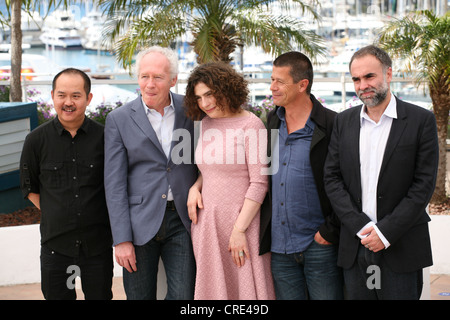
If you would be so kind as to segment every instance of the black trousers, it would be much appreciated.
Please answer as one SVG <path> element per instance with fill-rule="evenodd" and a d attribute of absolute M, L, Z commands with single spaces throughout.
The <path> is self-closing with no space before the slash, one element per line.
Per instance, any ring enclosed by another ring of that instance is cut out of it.
<path fill-rule="evenodd" d="M 389 265 L 385 262 L 381 252 L 375 253 L 360 245 L 357 258 L 353 266 L 348 269 L 344 269 L 344 278 L 347 291 L 347 298 L 351 300 L 419 300 L 421 296 L 423 284 L 423 274 L 422 269 L 413 272 L 397 273 L 390 269 Z"/>
<path fill-rule="evenodd" d="M 112 290 L 113 266 L 112 248 L 97 256 L 90 257 L 86 257 L 80 252 L 80 257 L 69 257 L 58 253 L 48 248 L 45 244 L 41 246 L 41 289 L 45 299 L 50 300 L 76 300 L 75 280 L 76 276 L 80 276 L 82 289 L 86 300 L 108 300 L 112 299 Z"/>

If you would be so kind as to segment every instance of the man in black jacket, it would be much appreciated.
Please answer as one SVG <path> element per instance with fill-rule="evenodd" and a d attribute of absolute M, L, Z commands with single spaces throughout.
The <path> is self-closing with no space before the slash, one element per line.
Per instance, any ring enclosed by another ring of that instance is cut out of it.
<path fill-rule="evenodd" d="M 342 224 L 338 263 L 343 268 L 348 299 L 419 299 L 422 291 L 422 269 L 433 264 L 428 224 L 430 219 L 425 209 L 434 191 L 438 162 L 438 143 L 435 117 L 432 112 L 398 99 L 389 91 L 392 78 L 392 61 L 385 51 L 371 45 L 357 50 L 350 62 L 350 70 L 356 92 L 364 104 L 342 112 L 336 118 L 324 171 L 326 191 Z"/>
<path fill-rule="evenodd" d="M 274 62 L 271 86 L 274 102 L 278 107 L 268 115 L 268 129 L 279 129 L 274 142 L 269 140 L 269 146 L 274 145 L 271 168 L 278 168 L 271 175 L 269 192 L 261 211 L 260 254 L 272 251 L 272 271 L 277 299 L 343 299 L 341 271 L 337 266 L 337 244 L 339 237 L 339 224 L 324 190 L 323 177 L 323 168 L 327 154 L 328 146 L 336 113 L 323 107 L 310 92 L 313 80 L 313 69 L 309 58 L 299 52 L 288 52 L 278 57 Z"/>

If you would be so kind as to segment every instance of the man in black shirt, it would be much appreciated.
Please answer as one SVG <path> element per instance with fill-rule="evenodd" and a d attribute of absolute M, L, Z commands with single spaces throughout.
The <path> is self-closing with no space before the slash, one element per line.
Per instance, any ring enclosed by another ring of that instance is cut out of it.
<path fill-rule="evenodd" d="M 112 238 L 104 192 L 103 177 L 104 145 L 104 126 L 86 117 L 85 111 L 92 98 L 90 79 L 85 73 L 77 69 L 70 68 L 62 71 L 54 77 L 52 88 L 52 97 L 57 117 L 37 128 L 26 137 L 20 162 L 21 184 L 23 195 L 41 209 L 42 216 L 40 228 L 41 234 L 41 279 L 42 291 L 46 299 L 76 299 L 74 284 L 74 276 L 80 276 L 85 299 L 112 299 L 113 262 L 112 257 Z"/>

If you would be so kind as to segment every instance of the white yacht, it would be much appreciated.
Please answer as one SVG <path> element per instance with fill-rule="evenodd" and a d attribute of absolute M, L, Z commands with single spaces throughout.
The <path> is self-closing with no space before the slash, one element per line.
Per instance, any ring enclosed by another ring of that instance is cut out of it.
<path fill-rule="evenodd" d="M 81 26 L 81 22 L 76 20 L 74 15 L 71 11 L 65 10 L 56 10 L 45 18 L 43 27 L 51 29 L 56 28 L 66 30 L 73 30 L 71 29 L 79 30 Z"/>
<path fill-rule="evenodd" d="M 84 28 L 82 40 L 81 40 L 83 48 L 90 51 L 107 51 L 111 49 L 108 45 L 102 42 L 102 32 L 104 24 L 106 19 L 101 12 L 97 11 L 92 11 L 87 14 L 87 16 L 83 17 L 81 21 Z"/>
<path fill-rule="evenodd" d="M 40 40 L 48 47 L 67 49 L 76 48 L 81 48 L 82 44 L 81 40 L 81 36 L 79 32 L 81 23 L 75 20 L 74 15 L 68 11 L 56 10 L 44 20 L 43 32 L 40 37 Z"/>
<path fill-rule="evenodd" d="M 78 34 L 76 30 L 47 29 L 46 31 L 41 34 L 40 39 L 45 45 L 47 47 L 67 49 L 76 48 L 81 48 L 82 44 L 80 35 Z"/>

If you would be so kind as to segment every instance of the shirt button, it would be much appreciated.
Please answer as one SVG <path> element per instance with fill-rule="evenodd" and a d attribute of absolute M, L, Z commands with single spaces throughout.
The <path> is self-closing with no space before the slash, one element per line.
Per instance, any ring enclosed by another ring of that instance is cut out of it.
<path fill-rule="evenodd" d="M 164 199 L 168 196 L 165 194 L 163 194 L 162 197 Z"/>
<path fill-rule="evenodd" d="M 76 180 L 78 178 L 75 176 L 74 175 L 73 180 Z"/>

